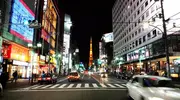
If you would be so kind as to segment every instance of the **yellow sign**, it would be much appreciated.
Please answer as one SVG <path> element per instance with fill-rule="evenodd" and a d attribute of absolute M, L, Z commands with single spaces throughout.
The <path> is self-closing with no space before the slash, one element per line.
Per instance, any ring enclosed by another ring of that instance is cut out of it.
<path fill-rule="evenodd" d="M 29 56 L 29 49 L 16 44 L 12 44 L 11 53 L 11 59 L 22 61 L 28 61 L 29 59 L 28 60 Z"/>

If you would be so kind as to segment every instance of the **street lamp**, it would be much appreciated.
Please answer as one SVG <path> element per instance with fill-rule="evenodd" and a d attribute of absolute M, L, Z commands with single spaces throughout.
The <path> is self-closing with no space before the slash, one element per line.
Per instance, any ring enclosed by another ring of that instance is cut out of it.
<path fill-rule="evenodd" d="M 61 54 L 58 54 L 58 58 L 61 58 Z"/>
<path fill-rule="evenodd" d="M 37 43 L 37 47 L 40 47 L 38 48 L 42 47 L 42 45 L 39 41 L 39 43 Z"/>
<path fill-rule="evenodd" d="M 170 66 L 169 55 L 169 51 L 168 42 L 167 35 L 166 22 L 170 19 L 165 20 L 165 17 L 163 4 L 163 0 L 154 0 L 155 2 L 160 1 L 161 9 L 161 14 L 160 15 L 162 19 L 163 27 L 163 32 L 159 27 L 152 25 L 144 24 L 145 29 L 146 28 L 150 26 L 151 26 L 160 30 L 163 34 L 162 39 L 163 37 L 165 45 L 166 59 L 166 68 L 168 75 L 167 75 L 170 79 Z"/>
<path fill-rule="evenodd" d="M 37 43 L 37 46 L 33 46 L 33 44 L 31 43 L 28 44 L 28 47 L 31 48 L 31 73 L 32 71 L 31 80 L 31 84 L 33 84 L 33 76 L 34 62 L 34 54 L 33 49 L 38 48 L 39 48 L 43 45 L 40 43 L 41 42 Z"/>

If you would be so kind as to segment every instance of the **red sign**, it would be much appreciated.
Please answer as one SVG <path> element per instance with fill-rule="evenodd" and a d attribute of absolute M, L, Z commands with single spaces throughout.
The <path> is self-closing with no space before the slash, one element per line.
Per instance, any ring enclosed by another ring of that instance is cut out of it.
<path fill-rule="evenodd" d="M 3 57 L 3 58 L 7 59 L 11 58 L 11 51 L 12 45 L 3 45 L 2 53 Z"/>
<path fill-rule="evenodd" d="M 41 37 L 48 42 L 50 42 L 48 40 L 49 36 L 47 32 L 43 29 L 42 29 L 41 33 Z"/>

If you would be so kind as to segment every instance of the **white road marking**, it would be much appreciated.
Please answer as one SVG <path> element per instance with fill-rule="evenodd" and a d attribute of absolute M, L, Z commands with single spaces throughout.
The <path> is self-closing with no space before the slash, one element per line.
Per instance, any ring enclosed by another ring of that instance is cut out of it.
<path fill-rule="evenodd" d="M 56 83 L 62 82 L 68 79 L 66 78 L 60 80 Z"/>
<path fill-rule="evenodd" d="M 101 83 L 96 77 L 95 78 L 93 74 L 92 77 L 92 78 L 96 80 L 97 82 Z"/>
<path fill-rule="evenodd" d="M 121 84 L 121 85 L 126 87 L 126 84 Z"/>
<path fill-rule="evenodd" d="M 117 84 L 113 84 L 121 88 L 124 88 L 124 86 Z"/>
<path fill-rule="evenodd" d="M 93 87 L 97 88 L 99 86 L 97 84 L 93 83 L 93 85 L 92 83 Z"/>
<path fill-rule="evenodd" d="M 70 84 L 67 88 L 72 88 L 74 84 Z"/>
<path fill-rule="evenodd" d="M 30 86 L 23 89 L 28 89 L 38 86 L 37 84 L 32 86 Z"/>
<path fill-rule="evenodd" d="M 128 89 L 122 88 L 92 88 L 94 89 L 90 88 L 85 88 L 87 89 L 83 88 L 78 89 L 72 88 L 74 89 L 70 89 L 64 88 L 66 89 L 47 89 L 43 90 L 45 89 L 41 90 L 43 89 L 35 90 L 8 90 L 8 92 L 29 92 L 30 91 L 34 92 L 41 91 L 46 92 L 53 91 L 51 92 L 58 91 L 83 91 L 81 90 L 88 91 L 93 91 L 91 90 L 96 91 L 101 91 L 99 90 L 104 91 L 116 91 L 123 90 L 123 91 Z"/>
<path fill-rule="evenodd" d="M 30 89 L 36 89 L 41 87 L 45 85 L 39 85 Z"/>
<path fill-rule="evenodd" d="M 89 86 L 89 84 L 87 82 L 85 85 L 85 88 L 88 88 Z"/>
<path fill-rule="evenodd" d="M 40 88 L 44 88 L 43 89 L 51 86 L 52 84 L 48 85 L 45 86 Z"/>
<path fill-rule="evenodd" d="M 68 84 L 64 84 L 59 87 L 57 88 L 63 88 Z"/>
<path fill-rule="evenodd" d="M 106 87 L 108 87 L 104 84 L 100 84 L 101 86 L 105 88 Z"/>
<path fill-rule="evenodd" d="M 113 88 L 114 88 L 116 87 L 111 84 L 106 84 L 109 86 Z"/>
<path fill-rule="evenodd" d="M 61 84 L 57 84 L 52 86 L 49 88 L 54 88 L 60 85 Z"/>
<path fill-rule="evenodd" d="M 84 78 L 84 74 L 83 73 L 82 80 Z"/>
<path fill-rule="evenodd" d="M 80 88 L 81 86 L 81 84 L 77 84 L 76 88 Z"/>

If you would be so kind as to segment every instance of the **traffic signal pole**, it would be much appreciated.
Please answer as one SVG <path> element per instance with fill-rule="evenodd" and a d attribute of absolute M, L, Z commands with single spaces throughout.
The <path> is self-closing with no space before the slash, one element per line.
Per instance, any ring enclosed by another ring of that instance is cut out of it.
<path fill-rule="evenodd" d="M 161 6 L 162 19 L 163 25 L 163 31 L 164 29 L 163 37 L 165 44 L 166 60 L 166 64 L 167 76 L 168 77 L 170 78 L 171 77 L 170 70 L 170 66 L 169 53 L 169 48 L 167 35 L 166 22 L 165 17 L 163 4 L 163 0 L 160 0 Z"/>

